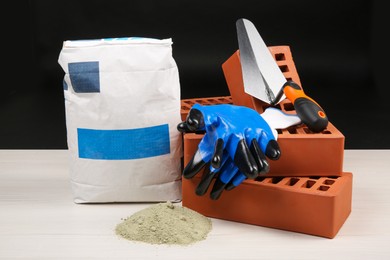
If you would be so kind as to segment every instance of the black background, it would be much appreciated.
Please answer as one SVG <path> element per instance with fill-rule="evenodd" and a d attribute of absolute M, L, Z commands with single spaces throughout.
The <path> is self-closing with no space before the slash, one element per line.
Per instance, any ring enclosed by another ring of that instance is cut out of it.
<path fill-rule="evenodd" d="M 385 82 L 387 75 L 385 63 L 388 58 L 388 45 L 384 39 L 388 30 L 385 24 L 386 15 L 383 1 L 342 1 L 338 0 L 316 1 L 311 0 L 301 1 L 254 1 L 154 0 L 69 0 L 65 1 L 43 0 L 16 0 L 2 8 L 11 18 L 2 17 L 2 84 L 0 94 L 0 149 L 49 149 L 66 148 L 66 130 L 62 81 L 64 74 L 57 60 L 64 40 L 135 36 L 157 38 L 173 38 L 173 54 L 179 69 L 182 98 L 212 97 L 230 95 L 223 74 L 221 66 L 238 48 L 235 23 L 238 18 L 246 18 L 252 21 L 268 45 L 289 45 L 305 92 L 318 101 L 328 114 L 329 119 L 345 136 L 345 148 L 350 149 L 373 149 L 390 148 L 390 137 L 387 128 L 390 124 L 387 102 L 390 91 Z"/>

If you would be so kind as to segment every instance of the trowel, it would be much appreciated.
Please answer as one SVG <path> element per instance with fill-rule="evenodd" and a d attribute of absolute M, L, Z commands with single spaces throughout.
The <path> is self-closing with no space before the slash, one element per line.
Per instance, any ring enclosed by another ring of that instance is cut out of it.
<path fill-rule="evenodd" d="M 303 89 L 296 83 L 291 80 L 287 81 L 268 48 L 252 22 L 246 19 L 242 18 L 236 21 L 240 58 L 241 63 L 245 92 L 254 97 L 262 101 L 272 105 L 276 105 L 281 101 L 286 98 L 291 101 L 298 116 L 305 125 L 313 132 L 321 132 L 328 126 L 328 118 L 324 111 L 318 103 L 304 93 Z"/>

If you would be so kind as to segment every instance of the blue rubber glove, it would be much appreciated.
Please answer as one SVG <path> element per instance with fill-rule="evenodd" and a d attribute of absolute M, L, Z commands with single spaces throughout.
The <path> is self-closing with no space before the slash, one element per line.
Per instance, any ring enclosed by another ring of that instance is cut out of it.
<path fill-rule="evenodd" d="M 204 136 L 198 146 L 198 148 L 193 157 L 183 170 L 183 176 L 188 179 L 194 177 L 201 169 L 206 168 L 202 178 L 196 190 L 196 194 L 201 195 L 205 194 L 213 179 L 217 178 L 210 194 L 211 199 L 218 199 L 223 190 L 231 190 L 247 178 L 252 179 L 256 178 L 260 174 L 265 173 L 269 171 L 269 165 L 266 157 L 273 160 L 279 159 L 281 153 L 276 138 L 276 132 L 273 132 L 265 120 L 255 110 L 245 107 L 225 104 L 219 105 L 211 105 L 203 106 L 199 104 L 195 104 L 189 112 L 185 122 L 180 123 L 177 127 L 180 132 L 186 133 L 191 132 L 204 133 Z"/>

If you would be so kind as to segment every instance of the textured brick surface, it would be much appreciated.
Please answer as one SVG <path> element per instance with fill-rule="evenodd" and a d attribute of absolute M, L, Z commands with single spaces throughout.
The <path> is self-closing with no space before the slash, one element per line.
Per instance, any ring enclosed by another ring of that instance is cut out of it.
<path fill-rule="evenodd" d="M 338 177 L 287 177 L 259 178 L 255 180 L 247 180 L 233 190 L 223 192 L 218 200 L 211 200 L 208 193 L 203 196 L 197 196 L 194 192 L 195 188 L 200 180 L 200 176 L 189 180 L 183 178 L 183 192 L 182 205 L 210 217 L 279 229 L 319 236 L 329 238 L 335 237 L 351 212 L 352 190 L 352 173 L 344 173 Z M 184 162 L 189 162 L 187 157 Z"/>
<path fill-rule="evenodd" d="M 183 121 L 185 120 L 188 113 L 192 106 L 196 103 L 198 103 L 204 105 L 224 104 L 233 104 L 231 96 L 221 96 L 219 97 L 200 98 L 186 99 L 182 99 L 181 102 L 181 117 Z"/>

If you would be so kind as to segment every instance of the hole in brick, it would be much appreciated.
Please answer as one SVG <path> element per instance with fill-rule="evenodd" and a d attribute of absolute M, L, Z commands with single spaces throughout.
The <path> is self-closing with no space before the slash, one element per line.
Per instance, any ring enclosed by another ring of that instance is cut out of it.
<path fill-rule="evenodd" d="M 307 188 L 311 188 L 316 182 L 317 181 L 309 180 L 305 182 L 302 186 L 302 187 Z"/>
<path fill-rule="evenodd" d="M 285 55 L 284 53 L 276 53 L 275 56 L 275 60 L 277 61 L 286 60 Z"/>
<path fill-rule="evenodd" d="M 321 185 L 318 189 L 318 190 L 323 191 L 327 191 L 330 187 L 329 186 L 325 186 Z"/>
<path fill-rule="evenodd" d="M 299 180 L 299 178 L 290 178 L 290 180 L 285 184 L 289 186 L 294 186 Z"/>
<path fill-rule="evenodd" d="M 304 129 L 303 129 L 306 134 L 314 134 L 314 132 L 309 129 L 305 127 Z"/>
<path fill-rule="evenodd" d="M 290 134 L 297 134 L 297 130 L 298 129 L 294 128 L 291 127 L 287 129 Z"/>
<path fill-rule="evenodd" d="M 217 103 L 215 99 L 207 99 L 207 101 L 213 104 L 213 103 Z"/>
<path fill-rule="evenodd" d="M 307 128 L 304 128 L 305 133 L 310 134 L 316 134 L 314 132 Z M 331 134 L 331 132 L 327 130 L 325 130 L 320 133 L 324 134 Z"/>
<path fill-rule="evenodd" d="M 295 109 L 293 104 L 291 103 L 285 103 L 283 106 L 285 111 L 294 111 Z"/>
<path fill-rule="evenodd" d="M 202 100 L 196 100 L 196 103 L 202 104 L 202 105 L 206 103 L 206 101 Z"/>
<path fill-rule="evenodd" d="M 285 72 L 289 72 L 289 69 L 287 65 L 283 65 L 279 66 L 280 70 L 284 73 Z"/>
<path fill-rule="evenodd" d="M 280 182 L 284 177 L 273 177 L 271 181 L 271 183 L 276 184 Z"/>
<path fill-rule="evenodd" d="M 221 103 L 226 104 L 231 104 L 232 102 L 231 98 L 218 98 L 215 100 L 217 100 Z"/>
<path fill-rule="evenodd" d="M 181 108 L 183 110 L 189 110 L 188 106 L 186 106 L 182 105 Z"/>
<path fill-rule="evenodd" d="M 192 101 L 187 101 L 189 100 L 185 101 L 184 102 L 184 103 L 189 105 L 193 105 L 195 103 Z"/>
<path fill-rule="evenodd" d="M 321 178 L 320 176 L 311 176 L 308 178 L 312 179 L 316 179 L 317 180 Z"/>
<path fill-rule="evenodd" d="M 287 77 L 286 80 L 288 81 L 292 81 L 292 78 L 291 77 Z"/>
<path fill-rule="evenodd" d="M 253 180 L 260 182 L 264 181 L 266 178 L 267 177 L 257 177 Z"/>
<path fill-rule="evenodd" d="M 330 185 L 334 184 L 335 180 L 325 180 L 323 183 L 326 185 Z"/>
<path fill-rule="evenodd" d="M 282 134 L 283 134 L 283 133 L 282 129 L 276 129 L 276 130 L 279 135 Z"/>
<path fill-rule="evenodd" d="M 337 179 L 340 177 L 338 176 L 329 176 L 326 178 Z"/>

